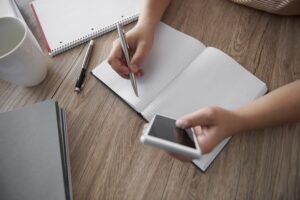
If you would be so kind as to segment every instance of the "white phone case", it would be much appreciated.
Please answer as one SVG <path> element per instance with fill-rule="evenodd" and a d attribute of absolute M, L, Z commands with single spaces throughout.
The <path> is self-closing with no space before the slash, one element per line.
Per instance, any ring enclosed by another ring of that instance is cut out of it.
<path fill-rule="evenodd" d="M 157 114 L 156 114 L 150 122 L 148 127 L 147 128 L 144 132 L 140 139 L 141 143 L 148 145 L 154 146 L 154 147 L 166 150 L 166 151 L 181 155 L 182 156 L 192 159 L 197 159 L 201 157 L 201 150 L 197 142 L 195 142 L 196 149 L 192 148 L 179 144 L 159 138 L 149 135 L 149 133 L 153 124 L 155 120 L 158 115 L 163 117 L 170 118 L 165 116 L 164 116 Z M 194 141 L 198 141 L 197 140 L 195 135 L 193 131 L 193 137 Z"/>

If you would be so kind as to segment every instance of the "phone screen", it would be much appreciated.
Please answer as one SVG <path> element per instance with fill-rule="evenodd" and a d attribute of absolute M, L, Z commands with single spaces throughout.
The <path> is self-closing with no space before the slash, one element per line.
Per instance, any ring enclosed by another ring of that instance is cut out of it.
<path fill-rule="evenodd" d="M 191 130 L 189 129 L 183 129 L 177 128 L 175 124 L 175 120 L 158 115 L 157 115 L 154 120 L 150 130 L 149 135 L 179 144 L 192 148 L 196 149 L 195 142 L 193 138 L 193 134 Z"/>

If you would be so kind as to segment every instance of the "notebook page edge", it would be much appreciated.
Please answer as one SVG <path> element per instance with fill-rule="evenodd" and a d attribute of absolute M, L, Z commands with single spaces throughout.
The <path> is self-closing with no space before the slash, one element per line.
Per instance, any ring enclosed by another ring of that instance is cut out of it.
<path fill-rule="evenodd" d="M 68 187 L 69 199 L 72 200 L 73 198 L 72 186 L 71 171 L 70 158 L 69 145 L 68 138 L 67 125 L 67 121 L 66 112 L 65 110 L 61 108 L 62 114 L 63 131 L 64 133 L 64 142 L 65 142 L 64 146 L 66 154 L 66 171 L 68 178 Z"/>

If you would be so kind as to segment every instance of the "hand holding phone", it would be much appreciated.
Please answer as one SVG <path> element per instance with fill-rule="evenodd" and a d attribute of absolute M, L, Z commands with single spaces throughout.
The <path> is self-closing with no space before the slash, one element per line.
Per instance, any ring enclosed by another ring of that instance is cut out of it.
<path fill-rule="evenodd" d="M 156 115 L 151 121 L 149 125 L 144 132 L 140 139 L 142 143 L 153 146 L 157 148 L 163 149 L 173 154 L 187 158 L 191 159 L 195 159 L 200 158 L 201 154 L 201 150 L 200 149 L 195 135 L 191 129 L 183 129 L 177 128 L 175 124 L 176 120 L 160 115 Z"/>

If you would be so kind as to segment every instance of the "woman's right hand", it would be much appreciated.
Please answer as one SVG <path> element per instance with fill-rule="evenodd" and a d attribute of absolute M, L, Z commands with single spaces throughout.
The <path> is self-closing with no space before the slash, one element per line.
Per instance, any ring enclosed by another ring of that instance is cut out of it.
<path fill-rule="evenodd" d="M 129 51 L 131 58 L 130 65 L 128 69 L 119 39 L 114 41 L 112 49 L 108 58 L 108 62 L 111 66 L 118 74 L 124 78 L 128 78 L 129 72 L 133 72 L 137 77 L 141 77 L 144 73 L 141 67 L 143 62 L 150 50 L 152 46 L 154 37 L 154 28 L 144 25 L 138 23 L 135 27 L 126 33 L 126 40 L 129 46 Z"/>

